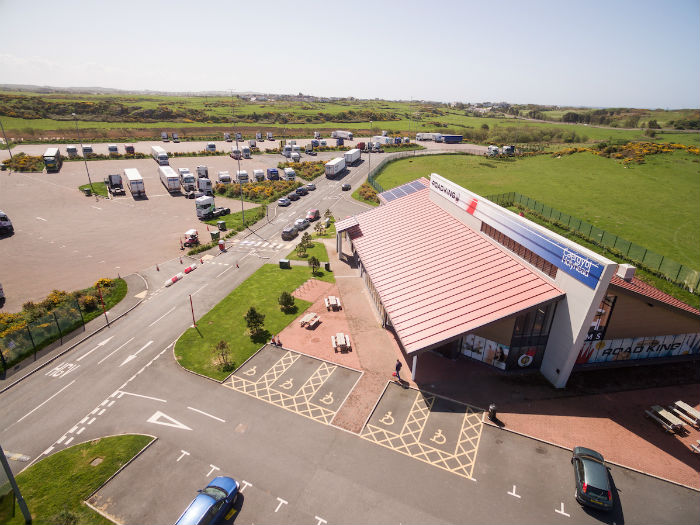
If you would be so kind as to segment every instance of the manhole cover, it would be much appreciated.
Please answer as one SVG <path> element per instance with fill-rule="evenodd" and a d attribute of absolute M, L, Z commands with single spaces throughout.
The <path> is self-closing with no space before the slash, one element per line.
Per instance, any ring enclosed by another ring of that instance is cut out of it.
<path fill-rule="evenodd" d="M 316 343 L 320 342 L 320 338 L 316 337 L 311 339 L 311 342 Z"/>
<path fill-rule="evenodd" d="M 99 457 L 98 457 L 94 459 L 93 460 L 90 464 L 92 466 L 98 466 L 103 460 L 103 458 Z"/>

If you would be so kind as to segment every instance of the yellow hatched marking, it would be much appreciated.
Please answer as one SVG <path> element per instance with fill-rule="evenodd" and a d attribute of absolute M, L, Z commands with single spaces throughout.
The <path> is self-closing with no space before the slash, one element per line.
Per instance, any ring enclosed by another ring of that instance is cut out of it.
<path fill-rule="evenodd" d="M 320 366 L 314 372 L 307 381 L 298 391 L 295 395 L 307 400 L 311 399 L 334 371 L 337 367 L 324 362 L 322 362 Z"/>

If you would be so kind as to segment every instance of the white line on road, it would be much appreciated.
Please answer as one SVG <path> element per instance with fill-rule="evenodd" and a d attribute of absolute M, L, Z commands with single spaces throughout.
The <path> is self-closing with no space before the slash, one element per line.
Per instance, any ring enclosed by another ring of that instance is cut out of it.
<path fill-rule="evenodd" d="M 127 356 L 120 366 L 120 367 L 126 364 L 137 357 L 139 353 L 149 346 L 154 342 L 152 340 L 147 343 L 141 348 L 133 354 Z"/>
<path fill-rule="evenodd" d="M 327 520 L 325 520 L 317 516 L 315 516 L 315 518 L 317 521 L 317 525 L 324 525 L 328 523 Z"/>
<path fill-rule="evenodd" d="M 243 485 L 243 487 L 241 488 L 239 488 L 239 492 L 243 492 L 246 487 L 251 486 L 252 486 L 252 484 L 244 480 L 241 480 L 241 482 Z"/>
<path fill-rule="evenodd" d="M 90 425 L 97 419 L 94 417 L 90 419 L 87 423 L 87 425 Z"/>
<path fill-rule="evenodd" d="M 178 462 L 186 455 L 190 455 L 190 453 L 184 450 L 181 450 L 181 454 L 176 461 Z"/>
<path fill-rule="evenodd" d="M 72 385 L 75 381 L 76 380 L 73 380 L 39 405 L 23 416 L 16 422 L 17 424 L 47 403 L 59 394 L 64 390 Z"/>
<path fill-rule="evenodd" d="M 277 497 L 277 499 L 279 502 L 279 503 L 275 511 L 276 514 L 284 503 L 284 505 L 285 505 L 289 503 L 285 500 L 281 498 Z"/>
<path fill-rule="evenodd" d="M 192 407 L 186 407 L 191 410 L 199 413 L 221 422 L 225 424 L 226 421 L 218 417 L 217 417 L 205 412 Z"/>
<path fill-rule="evenodd" d="M 58 444 L 60 444 L 66 439 L 67 435 L 64 435 L 55 442 Z"/>
<path fill-rule="evenodd" d="M 87 428 L 83 426 L 83 427 L 80 428 L 76 433 L 76 435 L 78 435 L 82 433 L 82 432 Z"/>
<path fill-rule="evenodd" d="M 172 307 L 170 310 L 154 321 L 150 324 L 147 326 L 151 327 L 170 313 L 175 310 L 175 307 Z"/>
<path fill-rule="evenodd" d="M 85 416 L 79 423 L 80 424 L 84 423 L 88 420 L 89 416 Z"/>
<path fill-rule="evenodd" d="M 570 517 L 570 514 L 564 512 L 564 504 L 565 503 L 561 502 L 561 508 L 559 509 L 555 509 L 555 512 L 559 513 L 567 517 Z"/>
<path fill-rule="evenodd" d="M 113 400 L 108 403 L 108 408 L 112 406 L 115 402 L 115 400 Z"/>
<path fill-rule="evenodd" d="M 41 217 L 36 217 L 36 219 L 46 222 L 47 222 L 47 220 Z"/>
<path fill-rule="evenodd" d="M 211 469 L 210 470 L 207 475 L 207 477 L 211 476 L 212 473 L 216 470 L 220 470 L 219 467 L 213 466 L 215 465 L 210 464 Z"/>
<path fill-rule="evenodd" d="M 518 495 L 516 492 L 516 485 L 513 485 L 513 487 L 512 492 L 508 492 L 506 493 L 520 499 L 521 497 L 521 495 Z"/>
<path fill-rule="evenodd" d="M 55 446 L 51 446 L 45 450 L 42 454 L 43 455 L 48 455 L 52 450 L 53 452 L 54 447 Z"/>
<path fill-rule="evenodd" d="M 103 401 L 99 406 L 103 406 L 107 404 L 110 401 L 107 399 Z"/>
<path fill-rule="evenodd" d="M 195 295 L 202 290 L 207 286 L 209 285 L 207 284 L 204 285 L 200 288 L 191 294 L 193 296 Z"/>
<path fill-rule="evenodd" d="M 101 409 L 98 413 L 97 415 L 100 416 L 107 410 L 105 409 Z"/>
<path fill-rule="evenodd" d="M 227 268 L 226 269 L 216 276 L 216 278 L 218 278 L 228 271 L 232 269 L 234 267 L 232 266 L 231 266 Z"/>
<path fill-rule="evenodd" d="M 120 399 L 123 395 L 128 395 L 138 397 L 149 399 L 165 403 L 167 402 L 166 400 L 154 397 L 139 394 L 122 391 L 120 391 L 119 396 Z"/>
<path fill-rule="evenodd" d="M 91 206 L 93 208 L 98 210 L 102 210 L 102 208 L 101 207 L 93 206 L 95 205 Z"/>
<path fill-rule="evenodd" d="M 102 363 L 102 362 L 110 357 L 119 350 L 134 339 L 134 336 L 127 341 L 112 352 L 106 356 L 97 363 L 98 365 Z"/>
<path fill-rule="evenodd" d="M 70 438 L 65 442 L 65 446 L 68 446 L 70 442 L 72 442 L 74 438 L 75 437 L 72 437 Z"/>
<path fill-rule="evenodd" d="M 111 340 L 114 336 L 110 336 L 110 337 L 97 344 L 94 348 L 89 351 L 78 358 L 77 357 L 76 361 L 80 361 L 89 355 L 100 347 L 104 345 Z"/>

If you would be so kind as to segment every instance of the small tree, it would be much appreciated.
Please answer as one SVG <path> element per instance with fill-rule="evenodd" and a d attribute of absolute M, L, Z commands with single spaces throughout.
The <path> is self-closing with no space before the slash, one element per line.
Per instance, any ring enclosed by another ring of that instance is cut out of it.
<path fill-rule="evenodd" d="M 324 235 L 325 233 L 325 229 L 322 222 L 321 223 L 320 221 L 315 224 L 314 229 L 316 231 L 317 235 Z"/>
<path fill-rule="evenodd" d="M 314 256 L 312 256 L 308 261 L 309 266 L 312 268 L 312 275 L 316 273 L 316 269 L 320 267 L 320 261 Z"/>
<path fill-rule="evenodd" d="M 281 295 L 279 296 L 278 301 L 282 311 L 286 313 L 293 309 L 295 304 L 295 300 L 293 296 L 287 291 L 283 291 Z"/>
<path fill-rule="evenodd" d="M 235 365 L 230 358 L 230 349 L 228 343 L 224 340 L 220 340 L 214 347 L 213 351 L 215 360 L 219 369 L 223 371 L 229 371 L 233 369 Z"/>
<path fill-rule="evenodd" d="M 327 209 L 324 213 L 324 218 L 328 218 L 332 217 L 332 213 L 331 213 L 330 209 Z"/>
<path fill-rule="evenodd" d="M 304 232 L 303 236 L 302 234 L 301 244 L 303 244 L 307 249 L 312 247 L 313 245 L 312 237 L 311 236 L 308 232 Z"/>
<path fill-rule="evenodd" d="M 259 313 L 252 305 L 244 317 L 245 320 L 250 333 L 253 336 L 258 335 L 262 330 L 264 322 L 265 316 L 266 315 Z"/>
<path fill-rule="evenodd" d="M 299 257 L 306 257 L 307 253 L 306 251 L 306 247 L 303 241 L 303 239 L 296 247 L 296 252 Z"/>

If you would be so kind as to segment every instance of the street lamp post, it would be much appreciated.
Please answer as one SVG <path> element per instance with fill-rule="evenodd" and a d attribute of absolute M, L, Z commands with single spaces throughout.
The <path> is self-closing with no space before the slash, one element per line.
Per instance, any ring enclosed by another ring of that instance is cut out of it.
<path fill-rule="evenodd" d="M 371 141 L 372 135 L 371 136 L 372 131 L 372 121 L 370 121 L 370 135 L 368 141 L 368 183 L 371 175 L 371 157 L 372 143 Z"/>
<path fill-rule="evenodd" d="M 12 160 L 13 157 L 12 156 L 10 144 L 5 133 L 4 128 L 2 125 L 2 123 L 0 120 L 0 128 L 2 131 L 2 132 L 5 142 L 7 145 L 11 160 Z"/>
<path fill-rule="evenodd" d="M 235 117 L 235 108 L 233 90 L 231 90 L 232 114 L 232 125 L 236 143 L 236 150 L 239 151 L 237 159 L 237 164 L 238 170 L 236 171 L 240 172 L 240 151 L 238 141 L 238 135 L 236 130 Z M 241 206 L 242 220 L 243 227 L 245 227 L 244 205 L 243 200 L 243 183 L 241 179 L 239 179 L 240 191 Z M 237 177 L 238 179 L 238 172 Z"/>
<path fill-rule="evenodd" d="M 76 130 L 79 140 L 81 144 L 81 148 L 83 155 L 85 166 L 86 171 L 90 187 L 92 192 L 94 193 L 94 188 L 93 188 L 89 172 L 86 156 L 85 152 L 82 149 L 82 139 L 79 131 L 76 114 L 72 112 L 72 115 L 74 119 Z"/>

